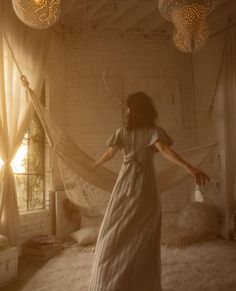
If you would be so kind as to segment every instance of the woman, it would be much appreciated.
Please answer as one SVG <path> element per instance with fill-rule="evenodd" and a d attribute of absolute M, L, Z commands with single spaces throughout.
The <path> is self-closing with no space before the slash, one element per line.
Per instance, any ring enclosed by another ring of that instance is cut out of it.
<path fill-rule="evenodd" d="M 89 287 L 89 291 L 161 291 L 160 243 L 161 221 L 161 207 L 160 198 L 157 191 L 157 184 L 153 165 L 154 155 L 157 150 L 167 159 L 185 169 L 195 179 L 198 184 L 204 184 L 209 178 L 201 171 L 193 167 L 168 147 L 173 143 L 171 139 L 162 128 L 155 125 L 157 113 L 150 98 L 142 92 L 138 92 L 129 96 L 127 100 L 127 119 L 124 127 L 117 129 L 111 138 L 107 141 L 108 149 L 94 165 L 93 169 L 114 157 L 119 149 L 123 152 L 124 161 L 114 188 L 101 226 L 95 253 Z"/>

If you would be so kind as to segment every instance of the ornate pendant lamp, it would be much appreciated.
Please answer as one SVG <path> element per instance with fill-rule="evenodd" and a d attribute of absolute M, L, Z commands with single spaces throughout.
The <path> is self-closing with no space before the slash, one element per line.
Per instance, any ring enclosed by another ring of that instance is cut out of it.
<path fill-rule="evenodd" d="M 12 0 L 13 7 L 15 11 L 16 14 L 21 21 L 27 25 L 33 28 L 40 29 L 44 29 L 49 27 L 55 24 L 58 20 L 60 15 L 61 9 L 61 0 Z"/>
<path fill-rule="evenodd" d="M 209 35 L 207 20 L 208 15 L 212 12 L 215 7 L 216 0 L 159 0 L 159 9 L 164 18 L 173 23 L 175 27 L 173 34 L 173 40 L 177 48 L 182 51 L 187 53 L 191 53 L 199 50 L 205 46 L 207 42 Z"/>

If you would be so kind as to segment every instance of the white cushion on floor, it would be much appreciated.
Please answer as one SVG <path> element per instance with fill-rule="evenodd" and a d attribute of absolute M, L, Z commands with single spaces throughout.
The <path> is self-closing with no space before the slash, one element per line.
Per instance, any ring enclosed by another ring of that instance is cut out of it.
<path fill-rule="evenodd" d="M 71 237 L 78 242 L 79 245 L 83 245 L 82 246 L 96 243 L 98 235 L 99 229 L 99 227 L 89 227 L 87 228 L 82 228 L 72 233 L 71 232 Z"/>

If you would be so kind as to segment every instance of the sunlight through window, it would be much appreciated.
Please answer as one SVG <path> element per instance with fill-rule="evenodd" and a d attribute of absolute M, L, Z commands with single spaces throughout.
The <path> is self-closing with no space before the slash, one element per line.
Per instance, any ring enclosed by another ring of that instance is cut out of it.
<path fill-rule="evenodd" d="M 17 153 L 14 158 L 11 164 L 13 172 L 16 173 L 25 173 L 26 171 L 26 165 L 25 161 L 27 157 L 28 149 L 27 145 L 26 144 L 22 144 L 18 150 Z"/>
<path fill-rule="evenodd" d="M 11 168 L 12 166 L 13 173 L 25 173 L 26 169 L 25 162 L 26 156 L 27 158 L 28 148 L 26 144 L 22 144 L 18 150 L 14 158 L 11 163 Z M 4 163 L 1 158 L 0 161 L 0 167 L 1 169 L 4 164 Z"/>
<path fill-rule="evenodd" d="M 11 168 L 12 166 L 13 173 L 24 173 L 26 171 L 25 162 L 25 158 L 26 160 L 28 150 L 27 145 L 23 144 L 22 144 L 18 150 L 17 153 L 11 163 Z M 1 158 L 0 161 L 0 167 L 1 169 L 4 164 L 4 163 Z"/>
<path fill-rule="evenodd" d="M 42 209 L 44 206 L 45 177 L 44 166 L 45 138 L 44 131 L 37 116 L 34 115 L 28 130 L 24 137 L 20 146 L 14 158 L 11 163 L 12 170 L 15 178 L 17 193 L 18 206 L 20 211 L 24 211 L 38 209 Z M 3 162 L 0 158 L 0 169 L 3 165 Z"/>

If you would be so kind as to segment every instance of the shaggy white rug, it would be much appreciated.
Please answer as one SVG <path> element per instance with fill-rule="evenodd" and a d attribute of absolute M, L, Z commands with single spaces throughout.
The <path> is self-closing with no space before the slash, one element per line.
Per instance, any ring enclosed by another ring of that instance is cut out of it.
<path fill-rule="evenodd" d="M 185 249 L 172 249 L 162 248 L 162 267 L 163 291 L 236 291 L 236 243 L 228 242 L 221 240 L 213 241 L 194 245 Z M 63 253 L 53 258 L 36 270 L 29 277 L 30 267 L 24 269 L 21 273 L 18 281 L 10 285 L 6 286 L 3 290 L 11 291 L 15 290 L 28 291 L 87 291 L 87 287 L 93 258 L 93 252 L 89 249 L 83 251 L 74 244 L 66 247 Z"/>

